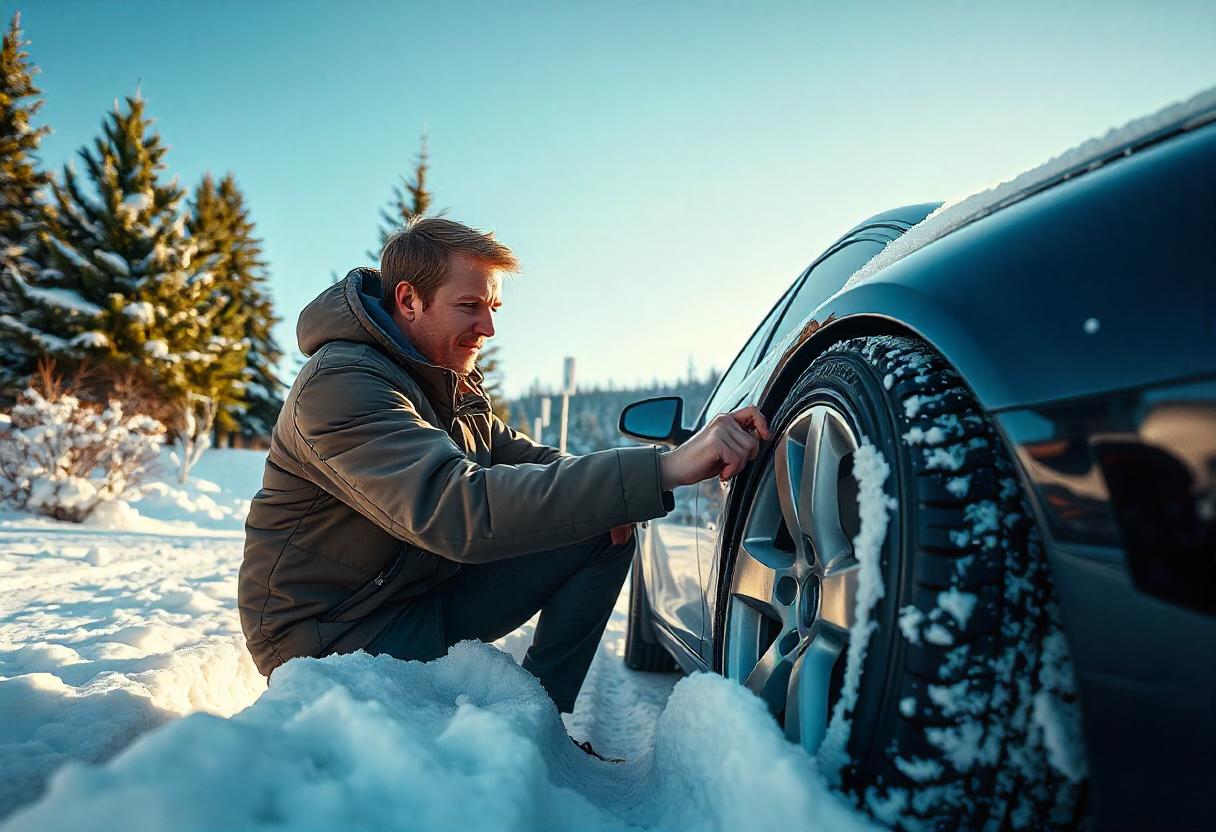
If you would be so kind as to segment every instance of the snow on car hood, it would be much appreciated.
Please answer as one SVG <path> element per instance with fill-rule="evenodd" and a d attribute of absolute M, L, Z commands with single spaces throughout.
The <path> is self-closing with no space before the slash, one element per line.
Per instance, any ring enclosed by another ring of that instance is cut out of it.
<path fill-rule="evenodd" d="M 889 244 L 849 278 L 840 291 L 845 291 L 913 252 L 961 227 L 1062 180 L 1098 167 L 1123 155 L 1128 155 L 1160 134 L 1194 128 L 1216 119 L 1216 86 L 1184 100 L 1165 107 L 1153 114 L 1134 120 L 1099 137 L 1092 138 L 1036 167 L 1008 180 L 966 197 L 945 203 L 906 233 Z"/>

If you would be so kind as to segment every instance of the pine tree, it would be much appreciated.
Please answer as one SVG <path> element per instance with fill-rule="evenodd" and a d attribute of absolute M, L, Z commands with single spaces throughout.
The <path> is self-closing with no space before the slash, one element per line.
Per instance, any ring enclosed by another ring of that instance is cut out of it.
<path fill-rule="evenodd" d="M 394 186 L 391 200 L 389 206 L 381 210 L 380 242 L 374 253 L 370 251 L 366 254 L 374 262 L 379 263 L 381 251 L 390 236 L 415 217 L 427 214 L 432 203 L 432 195 L 427 188 L 427 176 L 429 169 L 429 154 L 427 134 L 423 132 L 420 141 L 420 151 L 414 162 L 412 179 L 402 176 L 399 183 Z"/>
<path fill-rule="evenodd" d="M 248 344 L 243 377 L 237 387 L 238 399 L 228 403 L 217 413 L 217 425 L 223 430 L 263 436 L 269 434 L 281 408 L 283 383 L 278 377 L 276 368 L 283 354 L 271 332 L 277 321 L 270 296 L 266 290 L 267 268 L 262 256 L 261 242 L 254 234 L 254 226 L 244 202 L 244 197 L 232 174 L 226 175 L 217 185 L 209 173 L 195 190 L 186 227 L 198 248 L 198 256 L 213 276 L 217 303 L 223 306 L 217 313 L 227 327 L 235 329 Z"/>
<path fill-rule="evenodd" d="M 425 132 L 421 135 L 419 155 L 414 160 L 412 177 L 402 176 L 399 184 L 395 185 L 389 206 L 381 210 L 380 242 L 376 252 L 368 251 L 367 256 L 377 264 L 384 246 L 391 235 L 414 218 L 426 215 L 431 207 L 434 198 L 427 185 L 427 177 L 430 169 L 428 139 Z M 503 372 L 497 346 L 487 347 L 482 353 L 478 365 L 485 376 L 485 388 L 494 412 L 505 422 L 509 420 L 510 403 L 502 394 Z"/>
<path fill-rule="evenodd" d="M 197 242 L 187 237 L 180 208 L 183 192 L 176 182 L 162 182 L 165 148 L 144 114 L 144 103 L 138 92 L 106 117 L 101 135 L 79 153 L 86 172 L 78 174 L 70 163 L 64 169 L 62 183 L 55 182 L 44 239 L 48 265 L 33 281 L 9 278 L 17 313 L 0 319 L 3 335 L 54 359 L 60 366 L 87 365 L 120 371 L 139 370 L 163 402 L 182 402 L 192 395 L 229 401 L 244 369 L 247 344 L 237 329 L 225 325 L 224 305 L 216 296 L 215 278 L 195 256 Z"/>
<path fill-rule="evenodd" d="M 36 154 L 42 139 L 50 130 L 45 126 L 34 128 L 31 121 L 43 104 L 32 78 L 37 72 L 24 49 L 28 44 L 22 37 L 19 13 L 14 15 L 0 45 L 0 314 L 10 318 L 21 306 L 13 294 L 19 284 L 35 280 L 39 270 L 38 233 L 46 218 L 39 191 L 50 182 L 50 176 L 38 168 Z M 11 394 L 33 370 L 37 355 L 10 341 L 0 353 L 0 387 Z"/>

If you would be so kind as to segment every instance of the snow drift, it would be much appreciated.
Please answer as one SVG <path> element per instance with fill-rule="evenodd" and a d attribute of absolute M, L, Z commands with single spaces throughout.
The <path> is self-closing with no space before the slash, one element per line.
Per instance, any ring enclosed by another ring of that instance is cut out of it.
<path fill-rule="evenodd" d="M 724 829 L 755 821 L 797 829 L 862 829 L 871 824 L 829 791 L 811 758 L 786 739 L 759 699 L 717 676 L 632 673 L 621 663 L 628 597 L 619 600 L 573 714 L 561 718 L 535 679 L 516 664 L 531 642 L 535 621 L 496 643 L 510 653 L 466 642 L 438 661 L 422 665 L 362 654 L 290 662 L 276 672 L 268 689 L 244 650 L 235 608 L 235 584 L 248 499 L 258 487 L 265 455 L 250 451 L 212 451 L 205 454 L 190 485 L 151 484 L 133 501 L 109 503 L 83 526 L 20 514 L 0 515 L 0 788 L 0 814 L 6 831 L 74 829 L 105 817 L 109 827 L 127 829 L 428 829 L 447 825 L 473 829 Z M 567 739 L 568 733 L 628 762 L 612 766 L 586 756 Z"/>
<path fill-rule="evenodd" d="M 363 654 L 291 661 L 274 674 L 269 691 L 251 707 L 229 720 L 202 714 L 188 716 L 144 737 L 103 769 L 70 764 L 53 777 L 44 800 L 10 819 L 10 830 L 75 830 L 104 816 L 116 828 L 135 830 L 242 828 L 349 829 L 685 829 L 771 828 L 848 830 L 872 828 L 830 793 L 803 750 L 787 741 L 759 699 L 722 678 L 701 674 L 679 681 L 657 723 L 654 753 L 616 766 L 586 756 L 570 742 L 555 707 L 533 677 L 493 647 L 467 641 L 455 646 L 447 657 L 425 664 Z"/>

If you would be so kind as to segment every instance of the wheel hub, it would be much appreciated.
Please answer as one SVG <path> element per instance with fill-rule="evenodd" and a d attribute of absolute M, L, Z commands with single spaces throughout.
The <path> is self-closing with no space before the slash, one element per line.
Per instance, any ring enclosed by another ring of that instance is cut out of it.
<path fill-rule="evenodd" d="M 853 617 L 858 565 L 851 554 L 856 522 L 855 488 L 841 488 L 841 482 L 850 480 L 858 439 L 842 412 L 829 404 L 815 404 L 798 413 L 778 436 L 743 525 L 743 533 L 731 578 L 723 672 L 763 698 L 773 713 L 784 719 L 787 734 L 814 752 L 826 730 L 835 662 L 842 661 Z"/>
<path fill-rule="evenodd" d="M 804 635 L 808 633 L 814 623 L 818 614 L 819 586 L 819 577 L 814 574 L 810 574 L 801 586 L 797 607 L 799 631 Z"/>

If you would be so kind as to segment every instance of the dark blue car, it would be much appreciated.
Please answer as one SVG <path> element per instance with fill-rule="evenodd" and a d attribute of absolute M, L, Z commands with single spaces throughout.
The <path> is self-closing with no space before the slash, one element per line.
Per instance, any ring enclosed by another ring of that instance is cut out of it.
<path fill-rule="evenodd" d="M 685 414 L 679 398 L 650 399 L 625 408 L 619 425 L 628 436 L 675 446 L 721 412 L 754 403 L 768 416 L 774 437 L 740 477 L 678 489 L 676 510 L 643 528 L 632 580 L 626 663 L 638 670 L 714 670 L 762 696 L 789 736 L 817 757 L 822 773 L 876 817 L 904 828 L 1216 829 L 1216 560 L 1216 95 L 1210 92 L 1088 144 L 1011 183 L 940 211 L 932 203 L 886 211 L 854 227 L 797 277 L 741 350 L 700 414 Z"/>

